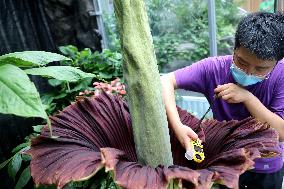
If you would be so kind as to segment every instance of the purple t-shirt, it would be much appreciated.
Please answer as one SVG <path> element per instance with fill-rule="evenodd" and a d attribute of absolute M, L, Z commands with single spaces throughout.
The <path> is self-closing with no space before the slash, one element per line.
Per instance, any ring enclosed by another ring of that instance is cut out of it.
<path fill-rule="evenodd" d="M 232 55 L 226 56 L 210 57 L 197 62 L 192 65 L 178 70 L 174 72 L 178 88 L 184 89 L 197 92 L 204 94 L 207 99 L 212 105 L 213 118 L 220 121 L 227 120 L 241 120 L 250 116 L 251 116 L 243 103 L 231 104 L 219 99 L 214 100 L 214 89 L 219 85 L 230 83 L 236 83 L 231 73 L 230 68 L 232 61 Z M 284 73 L 283 75 L 284 67 L 284 59 L 279 61 L 271 73 L 269 78 L 262 81 L 256 84 L 244 87 L 261 101 L 264 106 L 284 119 Z M 281 157 L 277 158 L 272 158 L 273 162 L 267 165 L 268 158 L 266 162 L 259 159 L 255 161 L 255 171 L 268 173 L 278 171 L 282 166 L 283 162 Z"/>

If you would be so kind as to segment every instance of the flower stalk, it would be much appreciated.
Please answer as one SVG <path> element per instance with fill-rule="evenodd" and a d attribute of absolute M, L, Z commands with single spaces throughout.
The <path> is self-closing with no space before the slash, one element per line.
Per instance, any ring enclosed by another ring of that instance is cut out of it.
<path fill-rule="evenodd" d="M 120 35 L 123 58 L 123 71 L 126 84 L 127 98 L 132 120 L 134 137 L 136 150 L 139 162 L 143 164 L 147 164 L 155 167 L 161 164 L 168 166 L 173 164 L 167 118 L 162 98 L 160 78 L 152 41 L 147 14 L 145 7 L 144 1 L 138 0 L 115 0 L 114 4 Z"/>

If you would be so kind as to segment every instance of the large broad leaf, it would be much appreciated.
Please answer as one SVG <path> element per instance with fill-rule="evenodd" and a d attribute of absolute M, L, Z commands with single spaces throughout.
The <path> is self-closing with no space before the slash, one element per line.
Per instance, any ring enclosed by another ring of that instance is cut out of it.
<path fill-rule="evenodd" d="M 25 72 L 15 66 L 9 64 L 5 64 L 7 65 L 0 66 L 0 113 L 7 114 L 14 114 L 19 116 L 30 117 L 41 117 L 45 119 L 47 118 L 46 113 L 40 99 L 39 93 L 38 93 L 36 88 L 25 73 Z"/>
<path fill-rule="evenodd" d="M 68 60 L 72 60 L 62 55 L 54 53 L 42 51 L 24 51 L 22 52 L 16 52 L 7 54 L 0 56 L 0 65 L 5 64 L 12 64 L 21 67 L 22 67 L 43 66 L 51 62 L 57 61 Z"/>
<path fill-rule="evenodd" d="M 28 165 L 28 167 L 24 169 L 20 176 L 18 181 L 15 187 L 15 189 L 20 189 L 25 188 L 23 187 L 27 184 L 31 177 L 30 172 L 30 168 Z"/>
<path fill-rule="evenodd" d="M 82 71 L 79 69 L 69 66 L 48 66 L 50 67 L 34 68 L 25 70 L 26 73 L 28 74 L 35 75 L 39 75 L 47 77 L 52 78 L 59 80 L 71 82 L 76 82 L 79 80 L 86 78 L 95 77 L 95 75 L 90 73 L 86 73 Z"/>
<path fill-rule="evenodd" d="M 201 129 L 198 124 L 199 120 L 185 111 L 178 109 L 182 123 L 191 127 L 199 136 L 203 140 L 205 159 L 201 164 L 187 160 L 184 156 L 185 151 L 171 130 L 170 134 L 173 153 L 174 166 L 166 167 L 162 165 L 155 167 L 138 164 L 129 111 L 127 104 L 120 98 L 103 94 L 92 99 L 86 99 L 73 104 L 66 108 L 59 114 L 51 118 L 53 132 L 57 139 L 50 138 L 48 127 L 44 127 L 40 136 L 32 140 L 31 148 L 27 153 L 32 156 L 31 167 L 31 174 L 36 184 L 56 184 L 58 189 L 72 181 L 86 180 L 94 175 L 103 167 L 114 175 L 114 182 L 122 188 L 131 189 L 136 188 L 159 189 L 166 188 L 172 180 L 178 180 L 180 188 L 197 188 L 210 189 L 212 182 L 219 182 L 231 188 L 237 188 L 239 175 L 253 166 L 253 159 L 272 150 L 278 157 L 280 152 L 277 132 L 268 126 L 262 124 L 251 118 L 241 121 L 220 122 L 212 120 L 205 122 Z"/>
<path fill-rule="evenodd" d="M 8 172 L 9 176 L 13 178 L 14 180 L 16 176 L 16 175 L 20 168 L 22 163 L 22 158 L 20 153 L 17 153 L 12 159 L 9 164 L 8 167 Z"/>

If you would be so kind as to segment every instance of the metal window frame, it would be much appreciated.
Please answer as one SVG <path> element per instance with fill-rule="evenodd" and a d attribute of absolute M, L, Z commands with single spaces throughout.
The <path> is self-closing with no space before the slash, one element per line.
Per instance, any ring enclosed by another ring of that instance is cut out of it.
<path fill-rule="evenodd" d="M 210 52 L 210 56 L 217 56 L 217 32 L 216 19 L 216 15 L 215 0 L 208 0 L 208 15 L 209 33 L 209 40 Z"/>
<path fill-rule="evenodd" d="M 93 0 L 94 10 L 95 8 L 94 12 L 89 13 L 91 14 L 91 15 L 96 17 L 98 28 L 99 31 L 102 37 L 101 43 L 102 47 L 102 49 L 108 48 L 107 41 L 106 33 L 105 30 L 102 16 L 103 14 L 101 0 Z"/>

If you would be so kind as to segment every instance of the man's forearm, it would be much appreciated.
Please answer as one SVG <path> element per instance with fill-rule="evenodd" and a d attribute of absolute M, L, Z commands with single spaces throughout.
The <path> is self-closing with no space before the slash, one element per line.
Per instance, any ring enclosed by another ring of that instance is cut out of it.
<path fill-rule="evenodd" d="M 194 140 L 198 138 L 198 136 L 190 127 L 183 125 L 180 119 L 176 106 L 175 97 L 174 92 L 176 85 L 175 77 L 173 73 L 171 73 L 162 77 L 161 80 L 163 92 L 163 98 L 165 106 L 169 124 L 183 147 L 187 150 L 191 150 L 193 148 L 190 144 L 190 140 L 194 138 Z"/>
<path fill-rule="evenodd" d="M 247 109 L 253 117 L 257 118 L 260 122 L 265 123 L 267 123 L 279 133 L 279 140 L 282 141 L 284 140 L 284 121 L 281 117 L 276 114 L 272 112 L 263 105 L 259 100 L 259 99 L 252 94 L 251 94 L 249 98 L 244 103 Z"/>
<path fill-rule="evenodd" d="M 172 79 L 173 81 L 173 73 L 171 73 L 161 77 L 162 88 L 163 92 L 163 98 L 167 114 L 168 120 L 171 126 L 179 125 L 180 121 L 177 109 L 176 110 L 176 105 L 174 91 L 174 85 Z M 173 127 L 172 129 L 174 129 Z"/>

